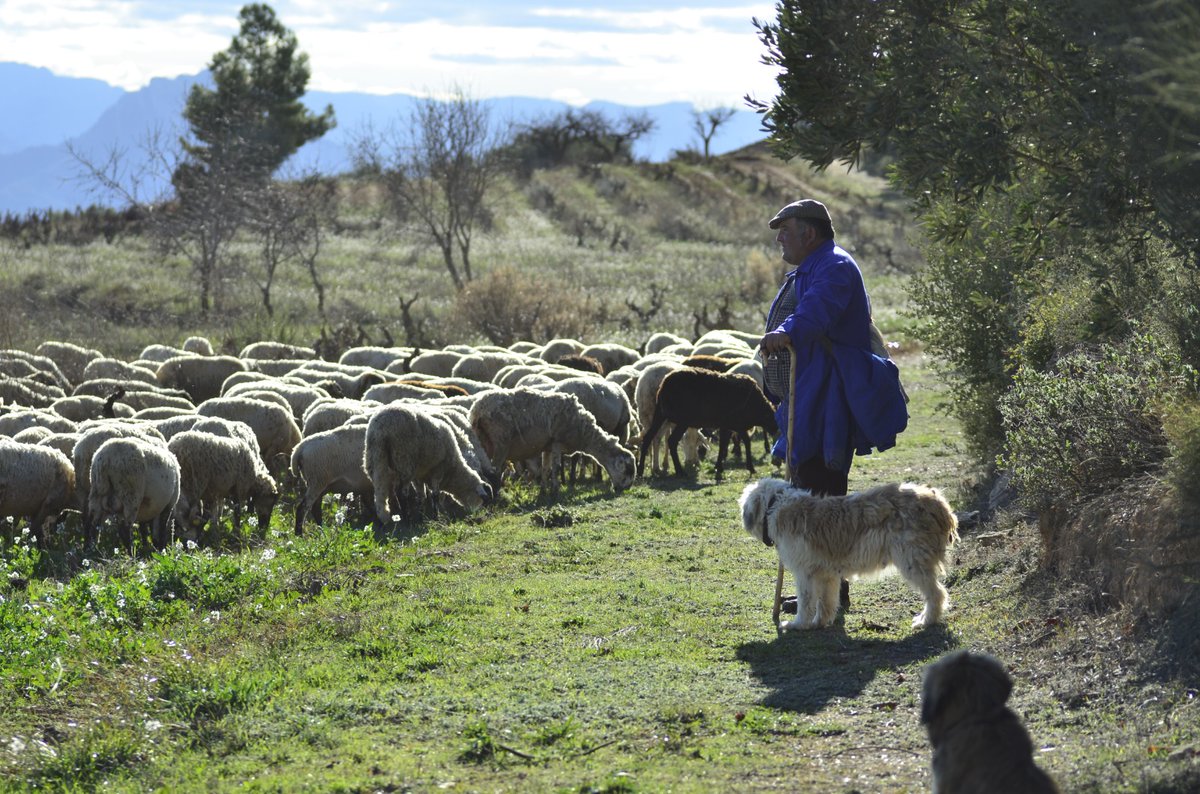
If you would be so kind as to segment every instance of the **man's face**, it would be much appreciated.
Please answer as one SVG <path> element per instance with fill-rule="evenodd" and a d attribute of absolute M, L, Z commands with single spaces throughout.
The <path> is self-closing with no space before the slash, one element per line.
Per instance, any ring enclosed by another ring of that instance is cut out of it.
<path fill-rule="evenodd" d="M 788 218 L 781 223 L 778 230 L 776 241 L 780 246 L 783 261 L 792 266 L 797 266 L 807 256 L 809 244 L 813 234 L 811 227 L 795 218 Z"/>

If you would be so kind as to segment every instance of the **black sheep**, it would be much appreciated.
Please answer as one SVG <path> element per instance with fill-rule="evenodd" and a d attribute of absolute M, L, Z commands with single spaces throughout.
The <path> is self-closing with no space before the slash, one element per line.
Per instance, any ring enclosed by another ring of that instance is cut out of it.
<path fill-rule="evenodd" d="M 644 463 L 650 444 L 665 422 L 673 422 L 676 426 L 667 440 L 677 476 L 681 475 L 683 468 L 678 455 L 678 443 L 688 428 L 718 428 L 720 445 L 716 466 L 717 477 L 721 478 L 730 435 L 736 433 L 743 439 L 746 450 L 750 450 L 749 431 L 757 426 L 772 434 L 778 431 L 773 408 L 754 379 L 747 375 L 684 367 L 670 373 L 663 379 L 656 397 L 655 411 L 649 428 L 644 432 L 638 470 L 639 477 L 643 474 Z M 753 475 L 753 460 L 747 454 L 747 467 Z"/>

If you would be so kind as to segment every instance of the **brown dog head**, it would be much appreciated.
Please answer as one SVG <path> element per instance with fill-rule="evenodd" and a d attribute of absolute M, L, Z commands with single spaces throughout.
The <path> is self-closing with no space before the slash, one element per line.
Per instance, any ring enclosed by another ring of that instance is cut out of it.
<path fill-rule="evenodd" d="M 1012 690 L 1012 681 L 1001 663 L 989 655 L 960 650 L 946 655 L 926 668 L 922 693 L 921 723 L 929 727 L 932 735 L 937 726 L 950 725 L 969 715 L 988 713 L 1004 705 Z"/>

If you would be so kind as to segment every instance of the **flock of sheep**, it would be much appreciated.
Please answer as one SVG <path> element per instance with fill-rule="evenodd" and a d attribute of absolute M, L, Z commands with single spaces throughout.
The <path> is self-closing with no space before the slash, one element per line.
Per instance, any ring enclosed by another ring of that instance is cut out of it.
<path fill-rule="evenodd" d="M 665 467 L 664 438 L 677 468 L 698 458 L 706 431 L 720 431 L 719 476 L 729 438 L 739 439 L 752 468 L 748 431 L 760 426 L 773 432 L 773 412 L 762 391 L 762 368 L 753 353 L 758 336 L 721 329 L 692 342 L 671 334 L 653 334 L 641 349 L 560 339 L 541 345 L 523 342 L 508 347 L 455 345 L 439 350 L 369 347 L 350 348 L 335 362 L 320 360 L 312 349 L 272 342 L 251 343 L 236 356 L 218 355 L 203 337 L 190 338 L 179 348 L 151 344 L 132 362 L 64 342 L 45 342 L 34 353 L 0 349 L 0 518 L 29 521 L 38 544 L 46 545 L 48 527 L 64 533 L 78 525 L 87 548 L 105 525 L 114 528 L 126 548 L 134 548 L 135 532 L 155 546 L 218 531 L 222 509 L 230 508 L 239 527 L 244 509 L 253 510 L 260 526 L 267 527 L 281 491 L 295 492 L 294 529 L 299 534 L 309 516 L 319 523 L 325 495 L 353 495 L 362 506 L 364 522 L 411 518 L 424 509 L 475 509 L 490 501 L 511 476 L 532 476 L 553 495 L 561 485 L 564 457 L 578 456 L 600 465 L 617 491 L 628 488 L 649 458 L 655 472 Z"/>

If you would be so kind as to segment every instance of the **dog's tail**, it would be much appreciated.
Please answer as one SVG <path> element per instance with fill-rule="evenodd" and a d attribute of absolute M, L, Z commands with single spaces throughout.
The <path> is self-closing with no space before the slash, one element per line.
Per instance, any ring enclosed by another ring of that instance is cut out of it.
<path fill-rule="evenodd" d="M 944 549 L 948 549 L 960 540 L 957 517 L 949 503 L 938 489 L 927 487 L 921 487 L 924 492 L 919 500 L 922 510 L 926 515 L 930 525 L 935 525 L 938 530 L 937 535 L 941 543 L 943 550 L 941 557 L 945 561 Z"/>

